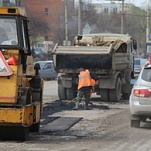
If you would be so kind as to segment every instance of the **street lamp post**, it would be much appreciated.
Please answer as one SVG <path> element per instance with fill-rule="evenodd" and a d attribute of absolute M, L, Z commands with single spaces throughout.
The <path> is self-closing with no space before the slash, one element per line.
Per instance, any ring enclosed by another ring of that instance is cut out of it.
<path fill-rule="evenodd" d="M 124 0 L 120 0 L 122 1 L 122 6 L 121 19 L 121 34 L 125 33 L 124 32 Z"/>
<path fill-rule="evenodd" d="M 81 33 L 81 0 L 79 0 L 78 15 L 78 35 L 82 34 Z"/>
<path fill-rule="evenodd" d="M 124 32 L 124 0 L 110 0 L 113 1 L 121 1 L 121 34 L 125 33 Z"/>
<path fill-rule="evenodd" d="M 65 6 L 65 35 L 66 41 L 66 45 L 68 45 L 68 28 L 67 15 L 67 0 L 64 0 Z"/>
<path fill-rule="evenodd" d="M 150 4 L 150 0 L 148 0 L 147 14 L 146 21 L 147 22 L 146 29 L 146 42 L 147 42 L 151 41 L 149 39 L 149 32 L 150 34 L 149 27 L 149 14 Z"/>

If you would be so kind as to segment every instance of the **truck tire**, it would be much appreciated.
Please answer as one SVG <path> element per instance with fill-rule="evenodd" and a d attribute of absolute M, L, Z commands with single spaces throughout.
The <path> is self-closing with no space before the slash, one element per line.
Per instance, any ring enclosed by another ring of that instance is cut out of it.
<path fill-rule="evenodd" d="M 76 96 L 76 94 L 73 88 L 67 88 L 66 91 L 66 95 L 68 100 L 73 100 Z"/>
<path fill-rule="evenodd" d="M 140 120 L 131 120 L 131 127 L 139 128 L 140 126 Z"/>
<path fill-rule="evenodd" d="M 124 100 L 129 100 L 130 94 L 131 93 L 124 93 L 123 92 L 122 97 Z"/>
<path fill-rule="evenodd" d="M 66 100 L 67 99 L 66 94 L 66 90 L 63 86 L 62 84 L 58 84 L 58 96 L 60 100 Z"/>
<path fill-rule="evenodd" d="M 124 100 L 128 100 L 131 92 L 132 86 L 131 88 L 130 82 L 126 82 L 126 83 L 122 85 L 122 97 Z"/>
<path fill-rule="evenodd" d="M 120 100 L 121 96 L 121 81 L 119 77 L 118 77 L 116 81 L 115 89 L 110 89 L 109 92 L 109 100 L 112 101 L 118 102 Z"/>
<path fill-rule="evenodd" d="M 101 102 L 102 101 L 109 101 L 109 90 L 107 89 L 100 89 Z"/>

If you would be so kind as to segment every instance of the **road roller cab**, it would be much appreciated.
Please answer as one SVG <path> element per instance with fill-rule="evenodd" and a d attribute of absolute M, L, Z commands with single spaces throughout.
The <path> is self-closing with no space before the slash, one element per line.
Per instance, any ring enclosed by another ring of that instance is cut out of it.
<path fill-rule="evenodd" d="M 18 7 L 13 8 L 1 7 L 0 10 L 0 139 L 12 139 L 27 140 L 29 132 L 38 132 L 39 130 L 41 113 L 42 109 L 43 82 L 40 78 L 38 74 L 38 69 L 39 71 L 40 67 L 37 63 L 34 67 L 33 58 L 31 54 L 29 35 L 28 30 L 28 19 L 25 10 L 21 8 L 16 8 Z"/>

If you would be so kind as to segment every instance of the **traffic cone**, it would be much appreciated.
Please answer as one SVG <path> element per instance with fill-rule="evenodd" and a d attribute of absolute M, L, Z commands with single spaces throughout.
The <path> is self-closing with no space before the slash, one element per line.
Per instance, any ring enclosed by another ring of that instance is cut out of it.
<path fill-rule="evenodd" d="M 8 65 L 16 65 L 16 58 L 13 56 L 7 60 Z"/>

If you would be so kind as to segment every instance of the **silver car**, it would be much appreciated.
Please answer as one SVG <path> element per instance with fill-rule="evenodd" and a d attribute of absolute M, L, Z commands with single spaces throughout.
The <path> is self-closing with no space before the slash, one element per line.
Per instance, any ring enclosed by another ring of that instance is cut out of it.
<path fill-rule="evenodd" d="M 54 68 L 54 65 L 52 60 L 48 60 L 50 61 L 38 61 L 34 63 L 39 63 L 40 64 L 40 68 L 39 73 L 40 78 L 45 79 L 43 80 L 47 80 L 56 79 L 57 78 L 57 74 Z"/>
<path fill-rule="evenodd" d="M 132 89 L 131 94 L 129 100 L 130 105 L 131 123 L 131 127 L 140 127 L 140 122 L 146 122 L 147 119 L 151 119 L 151 65 L 145 65 L 142 69 Z"/>

